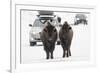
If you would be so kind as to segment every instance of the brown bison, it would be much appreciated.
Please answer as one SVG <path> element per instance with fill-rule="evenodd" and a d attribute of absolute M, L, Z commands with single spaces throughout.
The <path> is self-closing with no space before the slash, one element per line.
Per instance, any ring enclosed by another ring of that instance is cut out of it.
<path fill-rule="evenodd" d="M 63 49 L 63 57 L 67 56 L 67 57 L 71 56 L 71 53 L 70 48 L 73 35 L 73 31 L 70 25 L 69 26 L 67 22 L 64 22 L 64 23 L 59 32 L 59 36 L 61 43 L 61 45 Z"/>
<path fill-rule="evenodd" d="M 57 40 L 57 32 L 56 28 L 52 25 L 51 24 L 51 23 L 47 21 L 46 24 L 47 24 L 40 34 L 40 37 L 42 41 L 44 48 L 44 49 L 46 53 L 46 59 L 49 59 L 50 55 L 52 60 L 53 58 L 53 52 L 55 48 L 55 43 Z"/>

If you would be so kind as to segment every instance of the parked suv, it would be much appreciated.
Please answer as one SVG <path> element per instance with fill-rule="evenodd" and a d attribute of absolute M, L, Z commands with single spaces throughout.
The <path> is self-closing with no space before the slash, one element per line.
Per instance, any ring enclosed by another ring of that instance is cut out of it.
<path fill-rule="evenodd" d="M 74 25 L 78 25 L 78 24 L 82 23 L 87 25 L 87 17 L 83 14 L 76 14 L 75 18 Z"/>
<path fill-rule="evenodd" d="M 46 25 L 45 24 L 46 21 L 48 21 L 53 24 L 55 24 L 53 25 L 57 28 L 58 32 L 60 28 L 60 24 L 58 20 L 56 14 L 55 16 L 53 11 L 38 11 L 39 15 L 37 15 L 37 17 L 34 22 L 33 24 L 29 24 L 29 25 L 31 28 L 31 29 L 29 33 L 29 40 L 30 46 L 33 46 L 37 44 L 37 42 L 41 42 L 40 35 L 40 33 Z M 61 44 L 59 42 L 58 40 L 58 44 Z"/>

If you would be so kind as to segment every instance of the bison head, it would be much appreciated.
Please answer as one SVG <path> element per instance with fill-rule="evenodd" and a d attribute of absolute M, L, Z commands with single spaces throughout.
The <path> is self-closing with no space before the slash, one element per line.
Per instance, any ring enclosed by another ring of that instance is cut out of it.
<path fill-rule="evenodd" d="M 50 22 L 47 22 L 47 25 L 44 29 L 45 35 L 46 33 L 46 38 L 48 39 L 48 43 L 49 41 L 50 43 L 54 41 L 56 41 L 57 37 L 57 32 L 56 28 L 52 25 L 51 24 Z"/>
<path fill-rule="evenodd" d="M 71 29 L 72 29 L 68 23 L 66 22 L 68 21 L 64 22 L 63 26 L 62 27 L 63 30 L 67 32 Z"/>

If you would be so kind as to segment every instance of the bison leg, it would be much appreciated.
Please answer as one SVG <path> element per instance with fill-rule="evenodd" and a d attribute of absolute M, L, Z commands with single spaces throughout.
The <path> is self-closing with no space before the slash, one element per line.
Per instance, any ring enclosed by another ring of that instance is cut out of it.
<path fill-rule="evenodd" d="M 70 45 L 71 45 L 71 41 L 69 41 L 68 46 L 67 53 L 67 57 L 71 56 Z"/>
<path fill-rule="evenodd" d="M 49 59 L 49 51 L 46 51 L 46 59 Z"/>
<path fill-rule="evenodd" d="M 69 57 L 69 48 L 67 51 L 67 57 Z"/>
<path fill-rule="evenodd" d="M 52 43 L 50 49 L 51 59 L 53 59 L 53 52 L 55 47 L 55 43 Z"/>
<path fill-rule="evenodd" d="M 71 56 L 71 52 L 69 48 L 69 56 Z"/>
<path fill-rule="evenodd" d="M 69 48 L 67 51 L 67 57 L 71 56 L 71 52 Z"/>
<path fill-rule="evenodd" d="M 51 59 L 53 59 L 53 50 L 51 53 Z"/>
<path fill-rule="evenodd" d="M 65 56 L 65 50 L 63 50 L 63 59 Z"/>

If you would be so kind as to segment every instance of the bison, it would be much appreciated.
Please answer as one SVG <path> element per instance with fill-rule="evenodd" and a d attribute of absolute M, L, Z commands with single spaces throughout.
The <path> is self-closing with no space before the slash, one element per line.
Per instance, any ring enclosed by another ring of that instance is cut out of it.
<path fill-rule="evenodd" d="M 70 25 L 68 25 L 67 21 L 65 22 L 64 23 L 59 32 L 59 36 L 62 48 L 63 48 L 63 58 L 67 56 L 67 57 L 71 56 L 70 46 L 71 46 L 72 39 L 73 35 L 73 31 Z"/>
<path fill-rule="evenodd" d="M 57 17 L 58 22 L 61 23 L 61 17 Z"/>
<path fill-rule="evenodd" d="M 40 37 L 42 41 L 44 48 L 44 49 L 46 53 L 46 59 L 49 59 L 50 55 L 52 60 L 53 58 L 53 52 L 55 48 L 55 43 L 57 40 L 57 32 L 56 28 L 52 25 L 51 24 L 51 23 L 47 21 L 45 24 L 46 24 L 46 25 L 42 31 L 40 35 Z"/>

